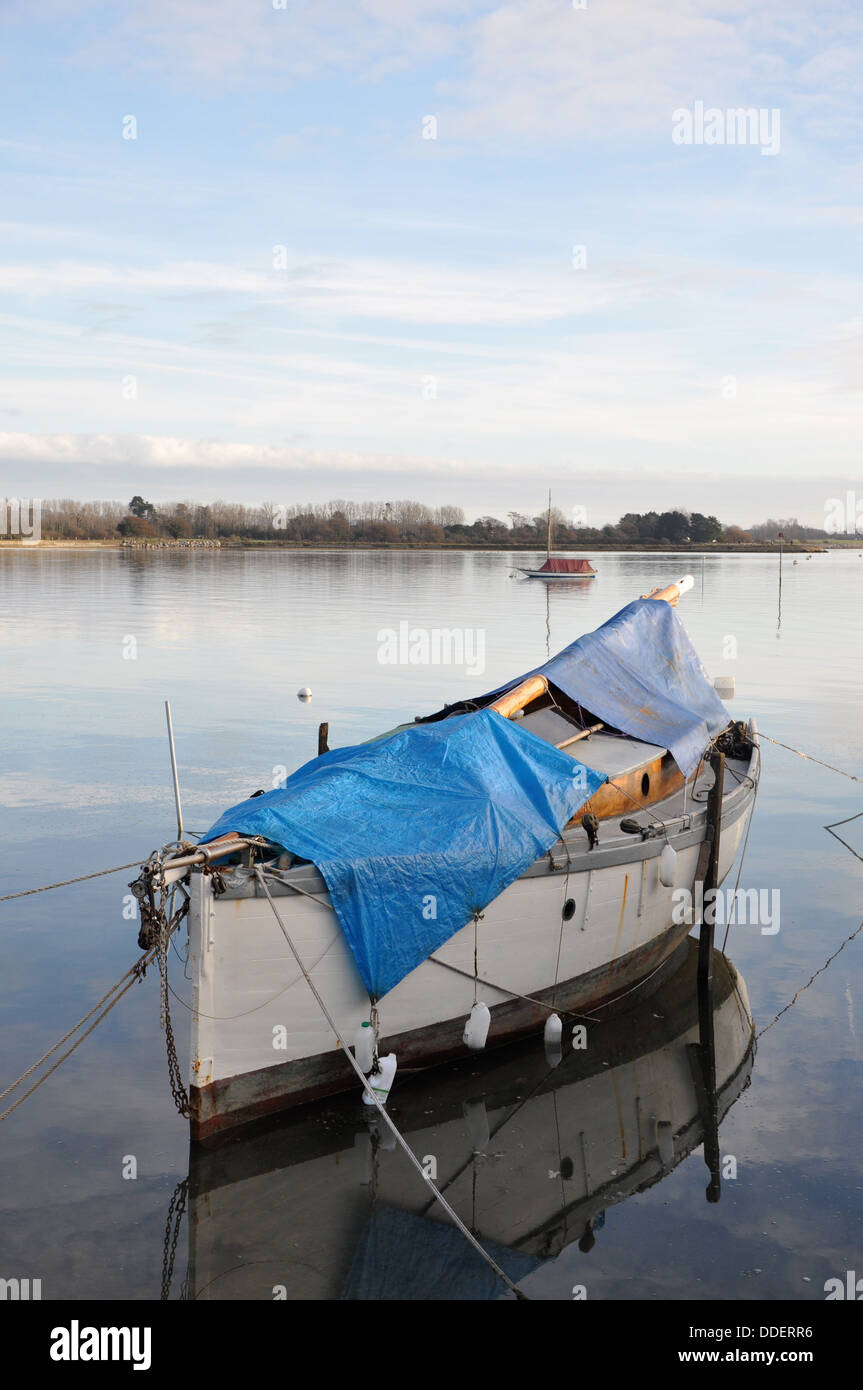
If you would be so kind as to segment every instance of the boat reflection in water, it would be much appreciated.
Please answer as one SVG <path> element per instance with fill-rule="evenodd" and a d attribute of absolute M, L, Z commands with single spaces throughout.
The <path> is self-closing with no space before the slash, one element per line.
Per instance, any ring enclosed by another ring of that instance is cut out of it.
<path fill-rule="evenodd" d="M 732 964 L 718 952 L 714 954 L 712 1011 L 705 1010 L 700 1031 L 696 984 L 697 942 L 687 939 L 652 993 L 627 1011 L 588 1026 L 586 1048 L 574 1050 L 566 1022 L 563 1052 L 545 1054 L 542 1036 L 442 1068 L 400 1077 L 388 1105 L 394 1121 L 452 1206 L 513 1281 L 518 1282 L 573 1242 L 590 1249 L 607 1208 L 657 1183 L 701 1143 L 710 1172 L 707 1200 L 719 1199 L 718 1124 L 749 1082 L 754 1054 L 754 1031 L 745 985 Z M 277 1123 L 209 1148 L 193 1145 L 189 1181 L 189 1264 L 184 1296 L 191 1299 L 454 1300 L 496 1299 L 506 1292 L 498 1279 L 448 1219 L 374 1110 L 368 1118 L 358 1092 L 291 1112 Z"/>

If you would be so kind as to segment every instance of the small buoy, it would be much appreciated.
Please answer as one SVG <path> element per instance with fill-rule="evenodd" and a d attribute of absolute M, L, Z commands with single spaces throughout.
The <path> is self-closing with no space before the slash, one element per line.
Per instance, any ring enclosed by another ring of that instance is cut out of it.
<path fill-rule="evenodd" d="M 312 698 L 312 693 L 309 687 L 302 687 L 297 693 L 297 698 L 302 701 L 307 702 Z"/>
<path fill-rule="evenodd" d="M 547 1018 L 544 1027 L 544 1042 L 547 1046 L 556 1044 L 561 1042 L 563 1025 L 560 1017 L 555 1013 L 551 1013 Z"/>
<path fill-rule="evenodd" d="M 355 1055 L 357 1063 L 364 1074 L 370 1073 L 374 1059 L 374 1032 L 369 1021 L 365 1021 L 358 1026 L 355 1035 Z"/>
<path fill-rule="evenodd" d="M 798 560 L 795 558 L 793 562 L 793 566 L 797 566 L 798 564 Z"/>
<path fill-rule="evenodd" d="M 662 885 L 666 887 L 674 887 L 676 879 L 676 872 L 677 856 L 676 852 L 670 844 L 665 844 L 661 852 L 659 867 L 659 878 Z"/>
<path fill-rule="evenodd" d="M 476 1002 L 473 1006 L 466 1022 L 463 1034 L 463 1040 L 467 1047 L 473 1050 L 480 1050 L 485 1047 L 490 1025 L 490 1011 L 484 1003 Z"/>
<path fill-rule="evenodd" d="M 714 679 L 714 689 L 719 696 L 724 699 L 731 698 L 735 695 L 735 680 L 733 676 L 719 676 Z"/>
<path fill-rule="evenodd" d="M 397 1059 L 395 1053 L 390 1053 L 379 1059 L 379 1071 L 373 1073 L 368 1077 L 369 1084 L 381 1104 L 385 1104 L 397 1070 Z M 363 1096 L 363 1102 L 367 1105 L 374 1105 L 374 1101 L 364 1089 Z"/>
<path fill-rule="evenodd" d="M 544 1027 L 544 1047 L 546 1063 L 551 1068 L 557 1067 L 562 1059 L 562 1021 L 556 1013 L 552 1013 L 547 1017 Z"/>
<path fill-rule="evenodd" d="M 482 1153 L 486 1151 L 490 1141 L 490 1127 L 484 1099 L 463 1102 L 463 1113 L 466 1120 L 474 1152 Z"/>

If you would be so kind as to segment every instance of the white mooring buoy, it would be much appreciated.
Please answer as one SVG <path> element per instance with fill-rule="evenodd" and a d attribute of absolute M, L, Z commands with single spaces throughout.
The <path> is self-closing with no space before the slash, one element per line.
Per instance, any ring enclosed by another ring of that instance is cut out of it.
<path fill-rule="evenodd" d="M 490 1025 L 490 1011 L 484 1003 L 476 1002 L 473 1006 L 466 1022 L 463 1034 L 463 1040 L 467 1047 L 473 1050 L 481 1050 L 485 1047 Z"/>
<path fill-rule="evenodd" d="M 555 1013 L 551 1013 L 547 1018 L 544 1027 L 544 1042 L 546 1046 L 560 1043 L 562 1038 L 562 1031 L 563 1025 L 560 1016 Z"/>
<path fill-rule="evenodd" d="M 374 1058 L 374 1032 L 369 1021 L 365 1021 L 358 1026 L 355 1035 L 355 1055 L 357 1063 L 365 1075 L 372 1070 Z"/>
<path fill-rule="evenodd" d="M 373 1073 L 368 1077 L 368 1081 L 378 1100 L 381 1104 L 385 1104 L 397 1070 L 397 1059 L 395 1053 L 390 1053 L 379 1059 L 379 1071 Z M 364 1089 L 363 1094 L 363 1102 L 370 1106 L 374 1105 L 374 1101 Z"/>
<path fill-rule="evenodd" d="M 312 693 L 309 687 L 302 687 L 297 693 L 297 698 L 304 702 L 308 702 L 312 697 Z"/>
<path fill-rule="evenodd" d="M 544 1048 L 546 1063 L 552 1069 L 561 1063 L 563 1054 L 562 1045 L 562 1019 L 554 1012 L 547 1017 L 544 1028 Z"/>
<path fill-rule="evenodd" d="M 659 878 L 662 885 L 666 887 L 674 887 L 676 880 L 677 854 L 670 844 L 665 844 L 661 852 L 659 867 Z"/>

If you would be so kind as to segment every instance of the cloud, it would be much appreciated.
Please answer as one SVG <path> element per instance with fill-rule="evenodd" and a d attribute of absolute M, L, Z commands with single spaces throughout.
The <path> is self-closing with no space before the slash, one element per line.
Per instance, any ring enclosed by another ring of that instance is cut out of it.
<path fill-rule="evenodd" d="M 562 245 L 559 269 L 499 266 L 472 269 L 361 259 L 326 264 L 312 257 L 285 253 L 286 270 L 256 270 L 216 262 L 178 261 L 148 267 L 74 261 L 53 263 L 0 265 L 0 290 L 24 297 L 79 295 L 109 292 L 135 297 L 194 295 L 240 296 L 304 312 L 309 317 L 328 316 L 396 320 L 408 323 L 447 324 L 520 324 L 547 322 L 594 312 L 607 304 L 640 295 L 642 288 L 635 277 L 627 281 L 573 272 L 567 260 L 568 248 Z"/>
<path fill-rule="evenodd" d="M 325 469 L 351 473 L 441 470 L 441 461 L 411 459 L 403 455 L 368 455 L 356 452 L 146 435 L 39 435 L 23 433 L 0 433 L 0 459 L 30 466 L 49 464 L 88 464 L 153 468 L 171 472 L 198 468 L 231 471 L 253 466 L 258 469 L 303 472 Z"/>

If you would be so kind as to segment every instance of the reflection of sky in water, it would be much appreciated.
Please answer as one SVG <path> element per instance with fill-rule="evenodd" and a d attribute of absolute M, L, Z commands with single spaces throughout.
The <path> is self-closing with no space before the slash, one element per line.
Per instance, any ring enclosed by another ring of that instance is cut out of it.
<path fill-rule="evenodd" d="M 360 739 L 528 669 L 545 656 L 547 615 L 553 652 L 630 600 L 691 567 L 698 583 L 680 612 L 709 672 L 736 676 L 735 715 L 755 714 L 764 732 L 859 774 L 863 765 L 860 619 L 863 564 L 855 551 L 784 565 L 781 631 L 777 634 L 777 562 L 774 556 L 714 557 L 700 557 L 598 556 L 596 582 L 554 587 L 508 578 L 518 557 L 506 555 L 251 553 L 169 555 L 32 551 L 0 554 L 0 643 L 6 732 L 0 770 L 4 852 L 0 893 L 141 857 L 174 832 L 162 701 L 172 700 L 187 823 L 201 832 L 228 803 L 272 782 L 274 766 L 295 767 L 315 752 L 317 722 L 328 719 L 333 746 Z M 824 1279 L 859 1266 L 863 1133 L 858 1097 L 863 935 L 852 942 L 760 1044 L 752 1083 L 722 1124 L 721 1151 L 737 1156 L 739 1173 L 715 1208 L 703 1200 L 706 1169 L 694 1154 L 658 1186 L 611 1209 L 589 1255 L 573 1246 L 526 1281 L 534 1296 L 567 1298 L 572 1284 L 587 1281 L 591 1297 L 823 1297 Z M 135 988 L 62 1069 L 0 1127 L 3 1273 L 43 1278 L 44 1295 L 157 1296 L 164 1218 L 171 1190 L 186 1165 L 186 1137 L 168 1090 L 153 978 Z M 861 863 L 821 828 L 863 806 L 856 785 L 766 743 L 764 776 L 741 886 L 781 889 L 782 926 L 774 937 L 747 926 L 733 929 L 728 951 L 746 981 L 757 1027 L 762 1028 L 859 923 Z M 1 906 L 3 966 L 2 1084 L 22 1071 L 106 990 L 135 957 L 135 927 L 121 915 L 129 873 Z M 484 629 L 486 669 L 479 679 L 453 667 L 391 666 L 377 662 L 379 631 L 406 621 L 413 627 Z M 120 1178 L 123 1155 L 137 1155 L 140 1175 L 135 1183 Z M 863 855 L 863 820 L 839 830 Z M 137 638 L 137 660 L 122 659 L 125 637 Z M 176 1025 L 182 1057 L 187 1021 L 178 1007 Z M 722 658 L 730 637 L 738 643 L 736 660 Z M 315 693 L 307 706 L 295 698 L 305 684 Z"/>

